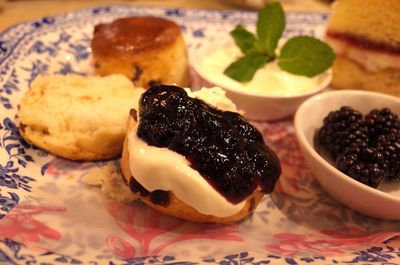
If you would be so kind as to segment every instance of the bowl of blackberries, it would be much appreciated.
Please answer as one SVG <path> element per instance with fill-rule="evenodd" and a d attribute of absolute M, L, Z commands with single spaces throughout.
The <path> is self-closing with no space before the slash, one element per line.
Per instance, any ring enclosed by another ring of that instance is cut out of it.
<path fill-rule="evenodd" d="M 301 105 L 295 115 L 295 130 L 297 138 L 307 164 L 315 177 L 321 185 L 330 195 L 349 207 L 364 214 L 382 219 L 400 220 L 400 98 L 388 95 L 373 92 L 349 90 L 329 91 L 310 98 Z"/>

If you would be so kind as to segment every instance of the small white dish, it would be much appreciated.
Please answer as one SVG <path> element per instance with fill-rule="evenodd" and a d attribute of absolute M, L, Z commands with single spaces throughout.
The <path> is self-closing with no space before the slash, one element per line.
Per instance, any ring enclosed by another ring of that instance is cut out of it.
<path fill-rule="evenodd" d="M 275 120 L 287 117 L 294 114 L 302 102 L 308 98 L 320 92 L 330 84 L 332 75 L 330 69 L 314 78 L 316 84 L 313 88 L 300 91 L 292 91 L 299 86 L 299 81 L 304 80 L 308 81 L 305 77 L 297 76 L 292 81 L 293 75 L 286 74 L 283 79 L 279 78 L 276 82 L 286 82 L 285 78 L 289 78 L 292 84 L 289 89 L 283 92 L 277 92 L 277 90 L 270 92 L 261 92 L 256 90 L 262 90 L 261 86 L 268 86 L 270 90 L 274 90 L 274 85 L 262 81 L 267 81 L 260 74 L 256 74 L 251 82 L 258 79 L 257 85 L 252 85 L 254 90 L 241 88 L 242 84 L 234 80 L 223 74 L 223 71 L 234 59 L 235 50 L 231 48 L 235 44 L 230 40 L 213 40 L 193 49 L 190 55 L 190 61 L 193 68 L 201 79 L 204 86 L 209 87 L 217 86 L 226 91 L 226 95 L 235 103 L 238 108 L 244 112 L 244 116 L 249 119 L 262 121 Z M 228 50 L 215 64 L 211 62 L 211 70 L 205 66 L 206 58 L 218 50 Z"/>
<path fill-rule="evenodd" d="M 350 106 L 364 114 L 375 108 L 381 108 L 388 107 L 400 116 L 400 99 L 395 97 L 378 93 L 362 91 L 344 90 L 342 91 L 332 91 L 317 95 L 304 102 L 299 108 L 295 116 L 295 131 L 301 150 L 303 151 L 306 162 L 323 188 L 334 198 L 351 208 L 367 215 L 384 219 L 400 220 L 400 183 L 386 183 L 377 189 L 372 188 L 355 180 L 336 169 L 331 159 L 326 155 L 318 153 L 314 143 L 316 133 L 322 125 L 324 117 L 331 111 L 337 110 L 342 106 Z"/>

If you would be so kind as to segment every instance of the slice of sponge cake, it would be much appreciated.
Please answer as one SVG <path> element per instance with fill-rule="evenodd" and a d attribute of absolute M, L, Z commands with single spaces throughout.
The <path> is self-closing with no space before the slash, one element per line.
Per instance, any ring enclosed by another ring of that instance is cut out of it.
<path fill-rule="evenodd" d="M 331 16 L 328 25 L 326 36 L 327 40 L 334 49 L 337 54 L 337 58 L 333 66 L 333 75 L 332 86 L 336 88 L 345 89 L 361 89 L 381 92 L 390 94 L 400 96 L 400 1 L 396 0 L 337 0 L 332 6 Z"/>

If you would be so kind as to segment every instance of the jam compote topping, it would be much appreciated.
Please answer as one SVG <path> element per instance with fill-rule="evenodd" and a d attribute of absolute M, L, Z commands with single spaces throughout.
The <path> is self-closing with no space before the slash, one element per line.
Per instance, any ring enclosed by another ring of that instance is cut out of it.
<path fill-rule="evenodd" d="M 233 203 L 241 202 L 247 197 L 259 186 L 264 193 L 272 192 L 281 172 L 279 160 L 272 150 L 265 145 L 262 135 L 239 114 L 232 112 L 219 110 L 198 99 L 189 97 L 183 88 L 175 86 L 156 85 L 152 87 L 143 94 L 140 100 L 139 115 L 139 121 L 137 135 L 148 144 L 157 147 L 165 147 L 182 155 L 191 163 L 191 167 L 198 171 L 217 191 L 229 201 Z"/>

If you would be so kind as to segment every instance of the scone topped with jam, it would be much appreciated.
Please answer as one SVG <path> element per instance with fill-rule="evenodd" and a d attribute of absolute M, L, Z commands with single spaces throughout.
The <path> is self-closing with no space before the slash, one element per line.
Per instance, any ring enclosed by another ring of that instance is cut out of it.
<path fill-rule="evenodd" d="M 141 96 L 137 125 L 129 126 L 121 163 L 124 178 L 131 188 L 145 203 L 158 210 L 170 215 L 197 222 L 207 222 L 228 223 L 242 219 L 255 208 L 264 194 L 272 192 L 281 170 L 278 157 L 265 144 L 261 134 L 238 113 L 220 110 L 209 105 L 202 100 L 190 97 L 186 91 L 178 86 L 152 86 Z M 136 114 L 132 113 L 131 119 L 137 119 Z"/>
<path fill-rule="evenodd" d="M 183 86 L 189 86 L 189 75 L 187 50 L 181 29 L 176 23 L 170 20 L 157 17 L 146 16 L 142 17 L 131 17 L 121 18 L 108 23 L 100 24 L 95 26 L 94 33 L 91 45 L 96 72 L 101 75 L 122 74 L 129 78 L 138 87 L 146 88 L 150 85 L 155 83 L 162 84 L 177 84 Z"/>

